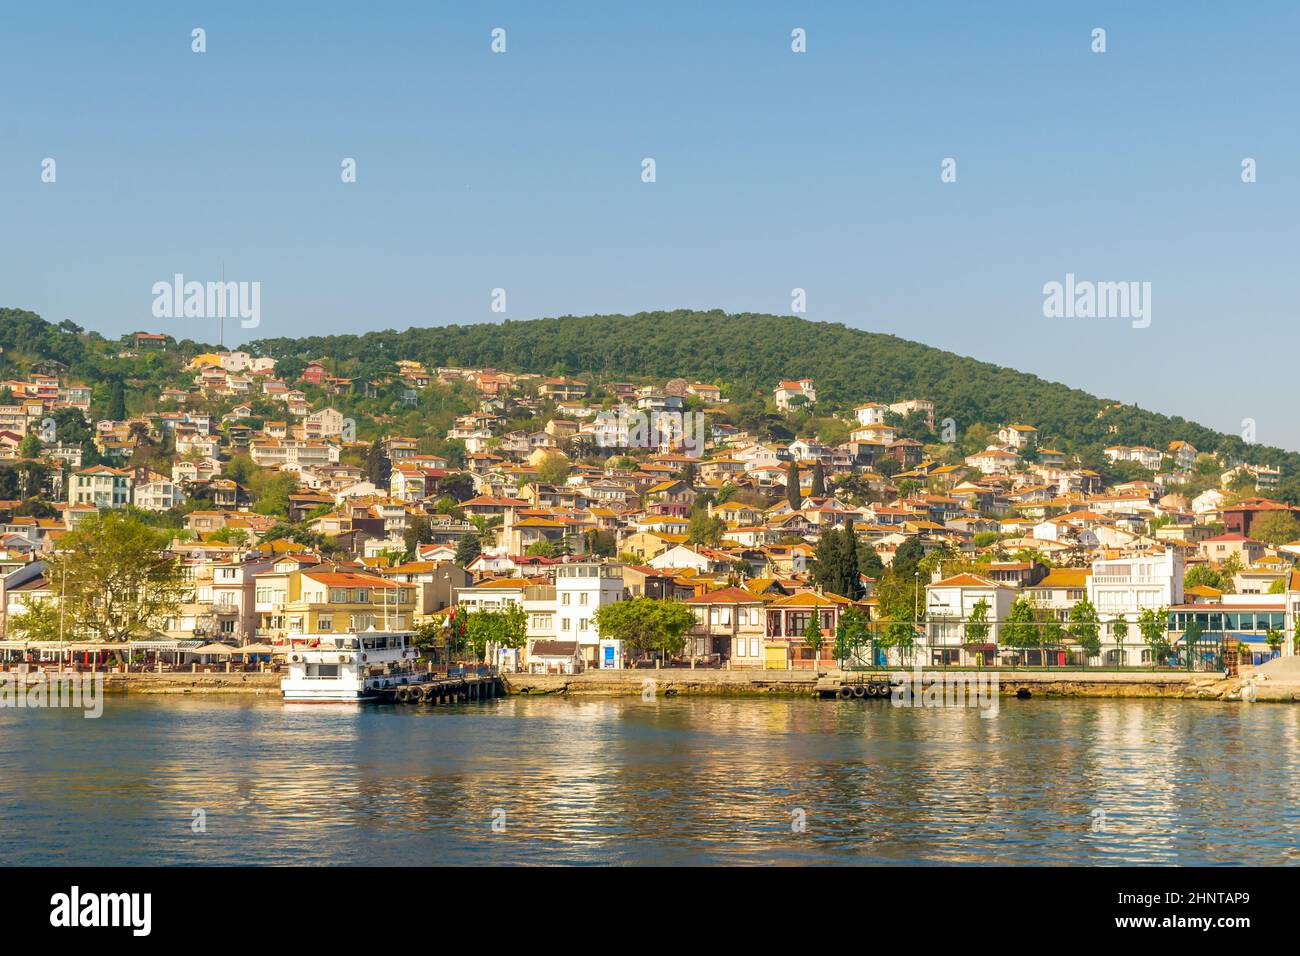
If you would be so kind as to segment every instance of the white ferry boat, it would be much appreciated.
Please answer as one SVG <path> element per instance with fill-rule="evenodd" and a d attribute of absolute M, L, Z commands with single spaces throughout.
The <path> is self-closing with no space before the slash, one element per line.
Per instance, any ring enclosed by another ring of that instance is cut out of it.
<path fill-rule="evenodd" d="M 428 679 L 427 671 L 414 669 L 420 654 L 412 642 L 412 632 L 367 631 L 358 633 L 330 634 L 295 634 L 288 637 L 287 663 L 288 673 L 280 682 L 284 702 L 313 703 L 363 702 L 381 699 L 394 688 Z"/>

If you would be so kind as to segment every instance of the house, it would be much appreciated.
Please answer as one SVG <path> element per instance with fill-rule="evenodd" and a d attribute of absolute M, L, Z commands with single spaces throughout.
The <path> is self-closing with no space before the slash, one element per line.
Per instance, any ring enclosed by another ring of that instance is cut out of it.
<path fill-rule="evenodd" d="M 855 417 L 859 424 L 863 426 L 879 425 L 884 423 L 885 417 L 888 407 L 882 404 L 874 402 L 868 402 L 855 407 L 854 411 Z"/>
<path fill-rule="evenodd" d="M 162 334 L 136 332 L 132 339 L 134 348 L 138 351 L 164 351 L 172 337 Z"/>
<path fill-rule="evenodd" d="M 794 667 L 812 667 L 826 658 L 830 643 L 843 612 L 854 603 L 847 598 L 832 594 L 821 594 L 811 591 L 802 591 L 773 600 L 767 605 L 764 635 L 764 668 L 769 669 L 790 669 Z M 823 635 L 823 647 L 816 654 L 804 646 L 805 634 L 811 622 L 816 623 Z"/>
<path fill-rule="evenodd" d="M 1014 424 L 1003 426 L 997 433 L 998 440 L 1013 450 L 1018 452 L 1030 447 L 1036 441 L 1038 430 L 1032 426 Z"/>
<path fill-rule="evenodd" d="M 318 362 L 308 362 L 304 368 L 300 376 L 300 380 L 314 385 L 324 385 L 327 377 L 328 373 L 324 365 Z"/>
<path fill-rule="evenodd" d="M 587 385 L 583 382 L 576 380 L 558 377 L 545 379 L 538 388 L 538 393 L 542 398 L 554 401 L 577 400 L 587 396 Z"/>
<path fill-rule="evenodd" d="M 303 438 L 310 440 L 317 440 L 338 437 L 343 434 L 345 419 L 340 412 L 332 408 L 325 408 L 307 415 L 303 421 Z"/>
<path fill-rule="evenodd" d="M 914 412 L 919 412 L 923 414 L 929 428 L 934 430 L 935 424 L 935 407 L 933 401 L 922 399 L 912 399 L 892 403 L 888 405 L 889 411 L 900 417 L 905 418 Z"/>
<path fill-rule="evenodd" d="M 787 381 L 781 381 L 774 390 L 774 395 L 777 407 L 783 411 L 788 411 L 792 408 L 816 404 L 816 395 L 813 379 L 805 378 L 799 380 Z"/>
<path fill-rule="evenodd" d="M 528 650 L 528 672 L 536 674 L 574 674 L 583 669 L 583 659 L 580 642 L 572 640 L 540 640 L 533 643 Z"/>
<path fill-rule="evenodd" d="M 1132 626 L 1141 611 L 1165 609 L 1184 602 L 1184 558 L 1181 550 L 1171 546 L 1160 552 L 1121 558 L 1101 557 L 1093 561 L 1086 588 L 1088 599 L 1096 609 L 1104 625 L 1101 633 L 1104 663 L 1108 665 L 1125 665 L 1149 662 L 1149 650 L 1143 651 L 1139 646 L 1141 638 L 1134 639 L 1131 633 L 1124 643 L 1119 643 L 1109 622 L 1122 617 Z"/>
<path fill-rule="evenodd" d="M 1266 554 L 1266 545 L 1262 542 L 1248 537 L 1238 532 L 1225 532 L 1224 534 L 1204 539 L 1198 545 L 1199 553 L 1208 560 L 1220 565 L 1235 556 L 1243 567 L 1250 567 Z"/>
<path fill-rule="evenodd" d="M 1163 460 L 1163 455 L 1159 450 L 1148 446 L 1117 446 L 1108 447 L 1104 449 L 1105 456 L 1112 462 L 1133 462 L 1150 471 L 1158 471 L 1161 467 Z"/>
<path fill-rule="evenodd" d="M 133 491 L 133 499 L 135 506 L 143 510 L 159 512 L 178 507 L 184 502 L 185 498 L 179 482 L 159 475 L 152 475 L 149 480 L 135 485 Z"/>
<path fill-rule="evenodd" d="M 762 667 L 765 630 L 764 599 L 742 588 L 728 587 L 686 599 L 698 623 L 687 635 L 687 655 L 695 657 L 716 656 L 733 667 Z"/>
<path fill-rule="evenodd" d="M 623 584 L 622 565 L 614 562 L 581 561 L 557 566 L 555 581 L 555 634 L 559 641 L 573 640 L 579 643 L 579 654 L 585 666 L 596 667 L 600 636 L 595 621 L 595 613 L 600 607 L 623 600 L 625 594 Z"/>
<path fill-rule="evenodd" d="M 131 470 L 114 468 L 104 465 L 98 465 L 73 472 L 68 481 L 68 501 L 69 505 L 88 504 L 100 508 L 116 508 L 130 505 L 132 498 L 133 476 Z"/>
<path fill-rule="evenodd" d="M 976 469 L 986 475 L 1009 475 L 1019 467 L 1023 460 L 1018 454 L 992 446 L 983 451 L 965 458 L 965 462 L 968 466 Z"/>
<path fill-rule="evenodd" d="M 411 628 L 415 606 L 414 588 L 376 575 L 347 569 L 343 566 L 324 565 L 319 568 L 295 571 L 288 575 L 284 613 L 289 634 L 305 635 L 362 631 L 372 628 L 382 630 L 399 630 Z"/>
<path fill-rule="evenodd" d="M 1261 497 L 1247 497 L 1230 506 L 1222 507 L 1221 512 L 1225 532 L 1249 535 L 1252 522 L 1259 515 L 1271 512 L 1289 514 L 1293 516 L 1300 516 L 1300 508 Z"/>
<path fill-rule="evenodd" d="M 1198 452 L 1194 446 L 1187 442 L 1178 440 L 1169 443 L 1168 453 L 1173 460 L 1175 470 L 1179 472 L 1189 472 L 1194 465 Z"/>
<path fill-rule="evenodd" d="M 924 648 L 929 664 L 990 664 L 995 663 L 1001 625 L 1008 617 L 1017 595 L 1017 587 L 979 574 L 963 573 L 944 578 L 936 571 L 932 582 L 925 586 L 925 629 Z M 987 632 L 977 639 L 970 634 L 971 620 L 982 601 L 985 619 L 988 623 Z"/>

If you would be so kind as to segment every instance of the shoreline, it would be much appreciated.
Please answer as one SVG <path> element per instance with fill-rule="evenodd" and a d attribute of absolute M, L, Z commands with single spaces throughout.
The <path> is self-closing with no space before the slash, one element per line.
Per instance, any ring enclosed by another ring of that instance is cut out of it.
<path fill-rule="evenodd" d="M 576 675 L 503 673 L 505 696 L 621 697 L 640 696 L 652 688 L 655 695 L 751 698 L 790 697 L 820 698 L 833 695 L 843 677 L 854 681 L 858 672 L 820 671 L 711 671 L 676 669 L 587 671 Z M 1054 671 L 1050 672 L 932 671 L 924 675 L 959 675 L 967 679 L 996 674 L 1000 697 L 1010 697 L 1163 699 L 1241 701 L 1244 686 L 1255 702 L 1300 703 L 1300 682 L 1271 680 L 1258 674 L 1226 679 L 1214 674 L 1196 673 Z M 280 696 L 279 673 L 114 673 L 103 673 L 105 694 L 137 694 L 154 696 L 235 695 L 262 697 Z M 25 675 L 28 686 L 59 674 Z M 879 672 L 879 676 L 903 675 L 910 680 L 912 671 L 894 669 Z"/>
<path fill-rule="evenodd" d="M 835 692 L 842 677 L 856 680 L 857 672 L 822 671 L 702 671 L 683 669 L 590 671 L 574 675 L 502 674 L 508 696 L 639 696 L 652 686 L 656 695 L 753 697 L 796 696 L 819 698 Z M 998 693 L 1003 697 L 1096 698 L 1167 699 L 1241 701 L 1243 686 L 1249 684 L 1255 702 L 1300 703 L 1300 683 L 1262 680 L 1250 675 L 1225 680 L 1216 674 L 1174 672 L 1101 672 L 1069 671 L 1047 672 L 954 671 L 926 670 L 924 675 L 960 675 L 967 679 L 994 674 L 998 679 Z M 882 677 L 899 674 L 910 680 L 913 672 L 899 668 L 878 672 Z"/>

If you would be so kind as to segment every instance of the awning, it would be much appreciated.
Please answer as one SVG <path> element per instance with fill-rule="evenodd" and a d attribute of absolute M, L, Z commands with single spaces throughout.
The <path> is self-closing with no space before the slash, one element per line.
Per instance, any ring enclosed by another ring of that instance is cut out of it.
<path fill-rule="evenodd" d="M 228 645 L 217 643 L 211 643 L 196 648 L 188 649 L 188 653 L 199 655 L 230 655 L 236 653 L 236 650 Z"/>

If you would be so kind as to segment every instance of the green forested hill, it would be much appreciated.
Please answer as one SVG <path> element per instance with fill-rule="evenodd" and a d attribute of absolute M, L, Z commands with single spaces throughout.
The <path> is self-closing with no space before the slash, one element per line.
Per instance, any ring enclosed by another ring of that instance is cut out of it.
<path fill-rule="evenodd" d="M 1239 436 L 1219 433 L 1189 421 L 1128 406 L 1022 372 L 971 359 L 893 336 L 787 316 L 678 311 L 617 315 L 578 316 L 343 335 L 267 339 L 249 343 L 249 351 L 278 358 L 282 370 L 292 377 L 308 360 L 324 361 L 333 373 L 361 379 L 391 375 L 394 359 L 416 359 L 430 366 L 457 365 L 591 377 L 601 380 L 678 377 L 723 385 L 736 403 L 768 395 L 779 378 L 816 378 L 819 412 L 869 401 L 933 398 L 940 418 L 953 418 L 960 434 L 973 424 L 1027 423 L 1039 427 L 1047 441 L 1066 450 L 1093 453 L 1106 444 L 1144 444 L 1163 449 L 1175 438 L 1189 441 L 1202 451 L 1232 453 L 1255 463 L 1283 466 L 1288 492 L 1300 493 L 1300 454 L 1263 446 L 1247 446 Z M 179 376 L 179 359 L 212 346 L 183 340 L 166 356 L 118 359 L 120 344 L 66 322 L 55 327 L 31 312 L 0 308 L 0 338 L 8 371 L 41 358 L 56 358 L 72 366 L 72 373 L 96 382 L 115 377 L 136 388 Z"/>
<path fill-rule="evenodd" d="M 605 380 L 641 376 L 660 378 L 678 377 L 727 385 L 736 399 L 760 390 L 768 394 L 779 378 L 815 377 L 820 407 L 921 397 L 936 400 L 939 418 L 952 417 L 962 432 L 971 424 L 1027 423 L 1039 427 L 1050 440 L 1076 450 L 1108 444 L 1147 444 L 1163 449 L 1174 439 L 1188 440 L 1199 449 L 1245 455 L 1248 447 L 1238 436 L 1222 434 L 1186 420 L 1126 406 L 1029 374 L 968 358 L 893 336 L 787 316 L 678 311 L 619 315 L 569 316 L 536 320 L 378 332 L 361 335 L 262 340 L 251 348 L 280 359 L 333 360 L 355 374 L 388 372 L 392 358 L 413 358 L 431 365 L 462 365 L 572 375 L 588 373 Z M 1257 463 L 1285 465 L 1288 474 L 1297 474 L 1300 455 L 1254 445 L 1246 457 Z"/>

